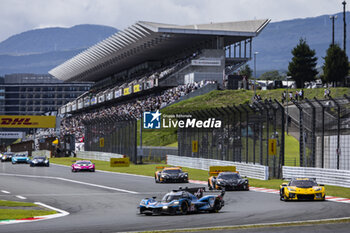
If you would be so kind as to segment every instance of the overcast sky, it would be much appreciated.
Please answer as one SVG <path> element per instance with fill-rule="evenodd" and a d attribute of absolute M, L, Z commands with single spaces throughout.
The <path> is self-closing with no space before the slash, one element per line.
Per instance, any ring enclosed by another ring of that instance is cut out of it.
<path fill-rule="evenodd" d="M 137 21 L 151 21 L 164 23 L 181 24 L 195 24 L 211 22 L 239 21 L 244 20 L 268 18 L 275 22 L 290 19 L 312 17 L 327 14 L 333 14 L 342 11 L 342 4 L 343 0 L 0 0 L 0 42 L 11 36 L 31 29 L 58 26 L 63 27 L 69 27 L 80 24 L 93 24 L 108 25 L 119 29 L 123 29 Z"/>

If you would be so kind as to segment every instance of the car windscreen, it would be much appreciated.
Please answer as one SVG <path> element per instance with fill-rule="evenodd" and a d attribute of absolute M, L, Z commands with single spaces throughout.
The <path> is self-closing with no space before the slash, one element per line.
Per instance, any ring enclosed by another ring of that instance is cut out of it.
<path fill-rule="evenodd" d="M 163 170 L 163 173 L 173 174 L 177 174 L 182 172 L 181 169 L 177 169 L 175 170 Z"/>
<path fill-rule="evenodd" d="M 178 194 L 171 193 L 167 194 L 163 197 L 162 202 L 170 202 L 174 200 L 179 200 L 181 198 L 181 194 Z"/>
<path fill-rule="evenodd" d="M 303 187 L 308 187 L 317 186 L 317 183 L 315 181 L 311 180 L 294 180 L 290 182 L 290 186 Z"/>
<path fill-rule="evenodd" d="M 86 164 L 91 164 L 91 162 L 89 161 L 80 161 L 78 162 L 75 163 L 81 165 Z"/>
<path fill-rule="evenodd" d="M 224 174 L 219 174 L 218 179 L 223 179 L 227 180 L 234 179 L 239 179 L 241 178 L 239 174 L 235 173 L 228 173 Z"/>
<path fill-rule="evenodd" d="M 28 155 L 20 154 L 17 154 L 13 156 L 17 157 L 26 157 Z"/>
<path fill-rule="evenodd" d="M 37 156 L 32 159 L 40 159 L 45 160 L 46 158 L 47 157 L 43 157 Z"/>

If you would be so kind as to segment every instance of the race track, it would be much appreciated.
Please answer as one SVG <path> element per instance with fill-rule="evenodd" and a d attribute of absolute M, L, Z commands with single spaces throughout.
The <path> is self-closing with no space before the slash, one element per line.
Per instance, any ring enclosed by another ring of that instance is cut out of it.
<path fill-rule="evenodd" d="M 0 225 L 0 232 L 24 232 L 28 233 L 51 232 L 117 232 L 151 230 L 235 225 L 294 221 L 346 217 L 350 217 L 350 204 L 326 201 L 322 202 L 281 202 L 276 194 L 263 193 L 250 191 L 226 192 L 225 197 L 225 207 L 218 214 L 194 214 L 183 216 L 144 216 L 138 214 L 137 206 L 142 198 L 156 196 L 160 198 L 167 192 L 180 186 L 196 187 L 201 186 L 196 184 L 155 184 L 153 177 L 147 177 L 98 171 L 94 173 L 90 172 L 72 173 L 69 167 L 51 164 L 51 167 L 30 167 L 26 164 L 13 165 L 7 162 L 0 164 L 0 190 L 10 192 L 8 193 L 0 192 L 0 199 L 33 202 L 40 202 L 70 212 L 68 216 L 49 220 L 27 223 Z M 19 199 L 18 195 L 28 199 L 23 200 Z"/>

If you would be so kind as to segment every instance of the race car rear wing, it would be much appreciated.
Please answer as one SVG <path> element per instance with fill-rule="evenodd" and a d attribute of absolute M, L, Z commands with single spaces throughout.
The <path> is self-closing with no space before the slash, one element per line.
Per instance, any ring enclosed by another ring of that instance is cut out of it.
<path fill-rule="evenodd" d="M 234 172 L 238 173 L 240 172 L 236 171 L 236 166 L 210 166 L 209 171 L 209 176 L 217 176 L 219 173 L 224 172 Z"/>

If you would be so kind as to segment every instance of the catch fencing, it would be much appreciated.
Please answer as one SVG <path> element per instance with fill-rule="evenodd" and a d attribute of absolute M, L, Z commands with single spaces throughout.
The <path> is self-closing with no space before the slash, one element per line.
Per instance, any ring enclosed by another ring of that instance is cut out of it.
<path fill-rule="evenodd" d="M 321 168 L 299 167 L 294 167 L 284 166 L 283 169 L 283 178 L 304 177 L 309 177 L 316 178 L 316 180 L 319 184 L 323 184 L 339 186 L 346 187 L 350 188 L 350 171 L 348 170 L 327 169 Z"/>
<path fill-rule="evenodd" d="M 197 111 L 190 113 L 193 118 L 204 120 L 211 118 L 215 118 L 217 120 L 221 120 L 222 124 L 221 128 L 178 128 L 178 155 L 184 157 L 188 157 L 218 160 L 258 165 L 263 165 L 269 167 L 269 177 L 273 177 L 280 178 L 282 173 L 282 167 L 284 164 L 284 140 L 285 114 L 283 106 L 278 101 L 256 101 L 252 104 L 248 104 Z M 270 139 L 274 139 L 276 147 L 272 154 L 269 150 L 269 145 Z M 192 150 L 195 142 L 198 146 L 198 150 Z"/>
<path fill-rule="evenodd" d="M 263 180 L 268 180 L 269 177 L 268 166 L 250 164 L 234 162 L 218 160 L 210 159 L 199 158 L 195 158 L 179 156 L 171 155 L 167 155 L 167 164 L 175 166 L 189 167 L 190 168 L 199 169 L 209 171 L 209 166 L 236 166 L 236 168 L 242 176 L 246 176 L 252 178 Z"/>
<path fill-rule="evenodd" d="M 91 120 L 83 120 L 84 127 L 85 133 L 85 151 L 107 152 L 125 155 L 134 163 L 137 163 L 137 120 L 130 116 L 125 116 L 121 117 L 117 116 L 110 117 L 102 116 Z"/>
<path fill-rule="evenodd" d="M 299 141 L 299 162 L 300 167 L 314 167 L 335 169 L 350 170 L 350 98 L 344 94 L 344 98 L 334 99 L 331 97 L 321 100 L 315 98 L 311 100 L 306 99 L 302 101 L 293 101 L 293 105 L 288 107 L 288 112 L 289 118 L 287 132 L 296 137 Z"/>

